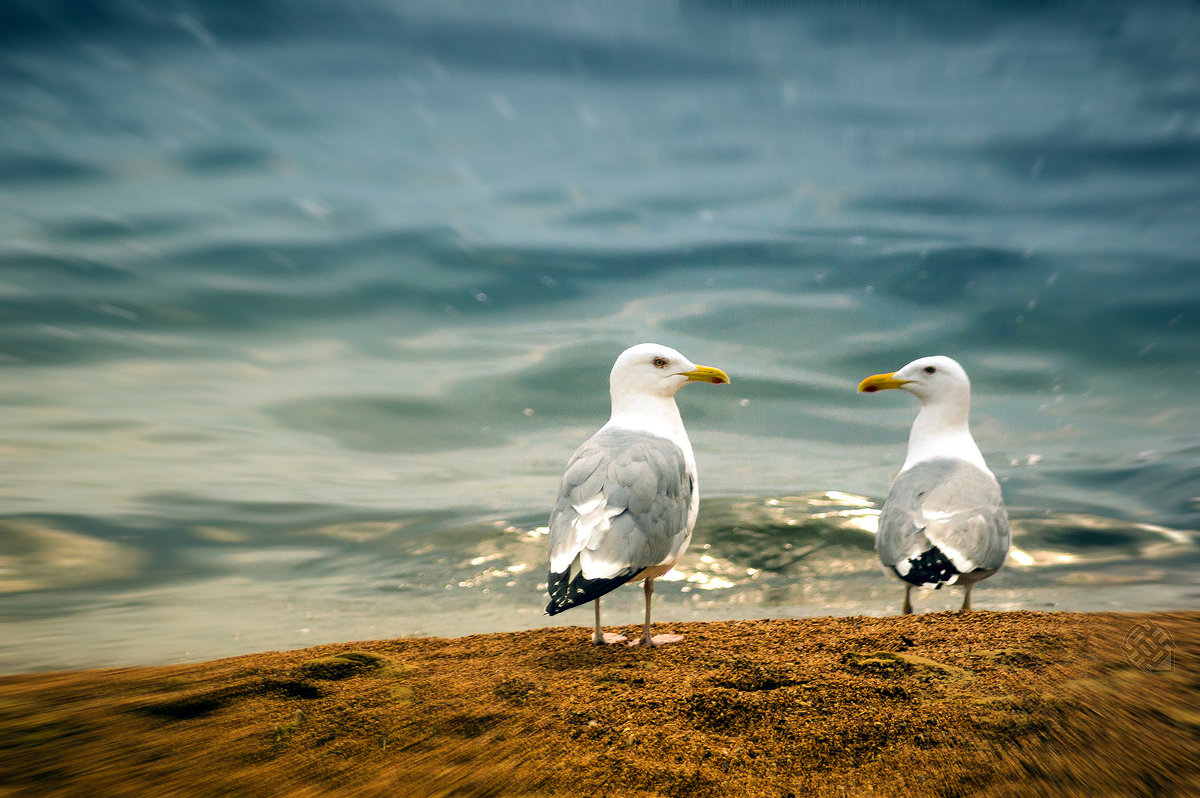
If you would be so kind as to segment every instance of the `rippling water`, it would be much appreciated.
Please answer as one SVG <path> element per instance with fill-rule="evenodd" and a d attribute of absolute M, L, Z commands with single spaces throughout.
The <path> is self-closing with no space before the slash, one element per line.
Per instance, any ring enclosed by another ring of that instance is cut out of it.
<path fill-rule="evenodd" d="M 956 356 L 974 377 L 973 430 L 1010 503 L 1017 552 L 976 594 L 977 607 L 1139 610 L 1200 607 L 1200 413 L 1200 10 L 1185 2 L 1005 10 L 985 3 L 935 12 L 819 9 L 772 3 L 300 2 L 26 2 L 0 10 L 0 619 L 0 671 L 174 661 L 336 640 L 517 629 L 591 619 L 542 617 L 546 518 L 565 459 L 607 417 L 606 371 L 624 346 L 655 339 L 732 375 L 731 387 L 691 386 L 679 399 L 699 460 L 704 500 L 692 548 L 671 581 L 659 583 L 657 618 L 676 619 L 896 612 L 901 590 L 877 569 L 870 533 L 917 407 L 905 395 L 857 396 L 857 380 L 933 352 Z M 605 599 L 609 623 L 638 620 L 640 590 Z M 918 610 L 957 607 L 946 592 L 918 596 Z"/>

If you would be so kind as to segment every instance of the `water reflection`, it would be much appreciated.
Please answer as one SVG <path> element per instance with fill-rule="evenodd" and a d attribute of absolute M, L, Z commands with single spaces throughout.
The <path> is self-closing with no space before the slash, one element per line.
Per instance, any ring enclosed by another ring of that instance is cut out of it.
<path fill-rule="evenodd" d="M 474 520 L 450 515 L 295 526 L 285 537 L 247 525 L 196 524 L 192 544 L 168 559 L 133 528 L 107 527 L 108 540 L 70 519 L 6 518 L 0 544 L 0 591 L 8 594 L 4 617 L 14 632 L 0 647 L 0 670 L 28 668 L 30 645 L 37 649 L 40 666 L 126 661 L 131 650 L 158 662 L 181 656 L 201 657 L 265 647 L 309 644 L 323 634 L 345 639 L 380 634 L 461 634 L 590 621 L 577 613 L 550 620 L 544 614 L 547 528 L 533 518 Z M 664 619 L 714 618 L 895 612 L 896 583 L 879 568 L 872 546 L 879 508 L 873 499 L 841 490 L 771 496 L 704 499 L 693 543 L 675 570 L 659 580 L 656 592 Z M 978 597 L 981 608 L 1006 609 L 1049 606 L 1076 610 L 1152 608 L 1161 598 L 1161 584 L 1173 584 L 1182 605 L 1200 596 L 1200 549 L 1193 531 L 1077 513 L 1031 512 L 1018 508 L 1012 512 L 1014 544 L 1008 564 Z M 211 620 L 143 637 L 179 601 L 229 605 L 226 625 L 214 627 Z M 641 591 L 619 590 L 605 600 L 617 617 L 636 615 Z M 235 609 L 244 600 L 252 601 L 252 614 Z M 938 609 L 935 595 L 924 606 Z M 221 599 L 212 591 L 232 591 Z"/>

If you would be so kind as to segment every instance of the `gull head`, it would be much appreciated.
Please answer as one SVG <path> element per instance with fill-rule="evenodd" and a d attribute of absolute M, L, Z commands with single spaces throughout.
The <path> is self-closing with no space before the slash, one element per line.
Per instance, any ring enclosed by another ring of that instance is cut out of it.
<path fill-rule="evenodd" d="M 621 395 L 637 395 L 670 398 L 688 382 L 729 383 L 729 377 L 720 369 L 697 365 L 676 350 L 659 344 L 643 343 L 625 350 L 617 359 L 610 373 L 610 390 L 614 398 Z"/>
<path fill-rule="evenodd" d="M 967 404 L 970 400 L 970 382 L 964 369 L 954 360 L 945 356 L 929 356 L 915 360 L 896 371 L 867 377 L 857 386 L 860 392 L 872 393 L 880 390 L 893 389 L 903 390 L 915 396 L 924 404 L 948 402 Z"/>

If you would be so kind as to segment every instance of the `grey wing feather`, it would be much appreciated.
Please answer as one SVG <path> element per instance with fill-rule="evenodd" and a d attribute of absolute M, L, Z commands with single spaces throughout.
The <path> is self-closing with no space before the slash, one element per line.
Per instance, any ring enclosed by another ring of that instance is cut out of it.
<path fill-rule="evenodd" d="M 670 560 L 681 552 L 691 535 L 687 525 L 694 486 L 681 449 L 666 438 L 627 430 L 601 430 L 574 453 L 560 484 L 559 495 L 550 520 L 550 614 L 600 596 L 637 575 L 641 570 Z"/>
<path fill-rule="evenodd" d="M 880 517 L 875 546 L 881 562 L 907 581 L 917 584 L 940 584 L 957 582 L 960 575 L 976 574 L 982 578 L 1003 566 L 1012 538 L 998 482 L 989 474 L 964 460 L 938 459 L 919 464 L 897 476 L 892 486 Z"/>

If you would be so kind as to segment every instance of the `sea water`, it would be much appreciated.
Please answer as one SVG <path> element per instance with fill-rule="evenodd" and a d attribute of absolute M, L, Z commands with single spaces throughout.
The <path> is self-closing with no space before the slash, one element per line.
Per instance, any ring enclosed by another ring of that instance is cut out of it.
<path fill-rule="evenodd" d="M 413 635 L 453 635 L 592 621 L 588 611 L 545 617 L 546 521 L 566 459 L 608 417 L 607 370 L 625 346 L 656 340 L 731 375 L 731 386 L 691 385 L 677 397 L 698 458 L 702 504 L 691 548 L 675 572 L 655 585 L 660 621 L 897 612 L 903 589 L 877 565 L 871 533 L 918 406 L 904 393 L 856 394 L 858 380 L 931 353 L 955 356 L 974 379 L 973 432 L 1005 492 L 1015 545 L 1007 567 L 974 591 L 976 608 L 1138 611 L 1200 607 L 1200 9 L 1189 3 L 847 8 L 769 2 L 400 2 L 23 2 L 0 10 L 0 669 L 7 671 L 180 661 L 325 642 Z M 641 590 L 622 589 L 604 600 L 607 624 L 640 622 Z M 959 592 L 917 593 L 917 610 L 957 609 Z"/>

